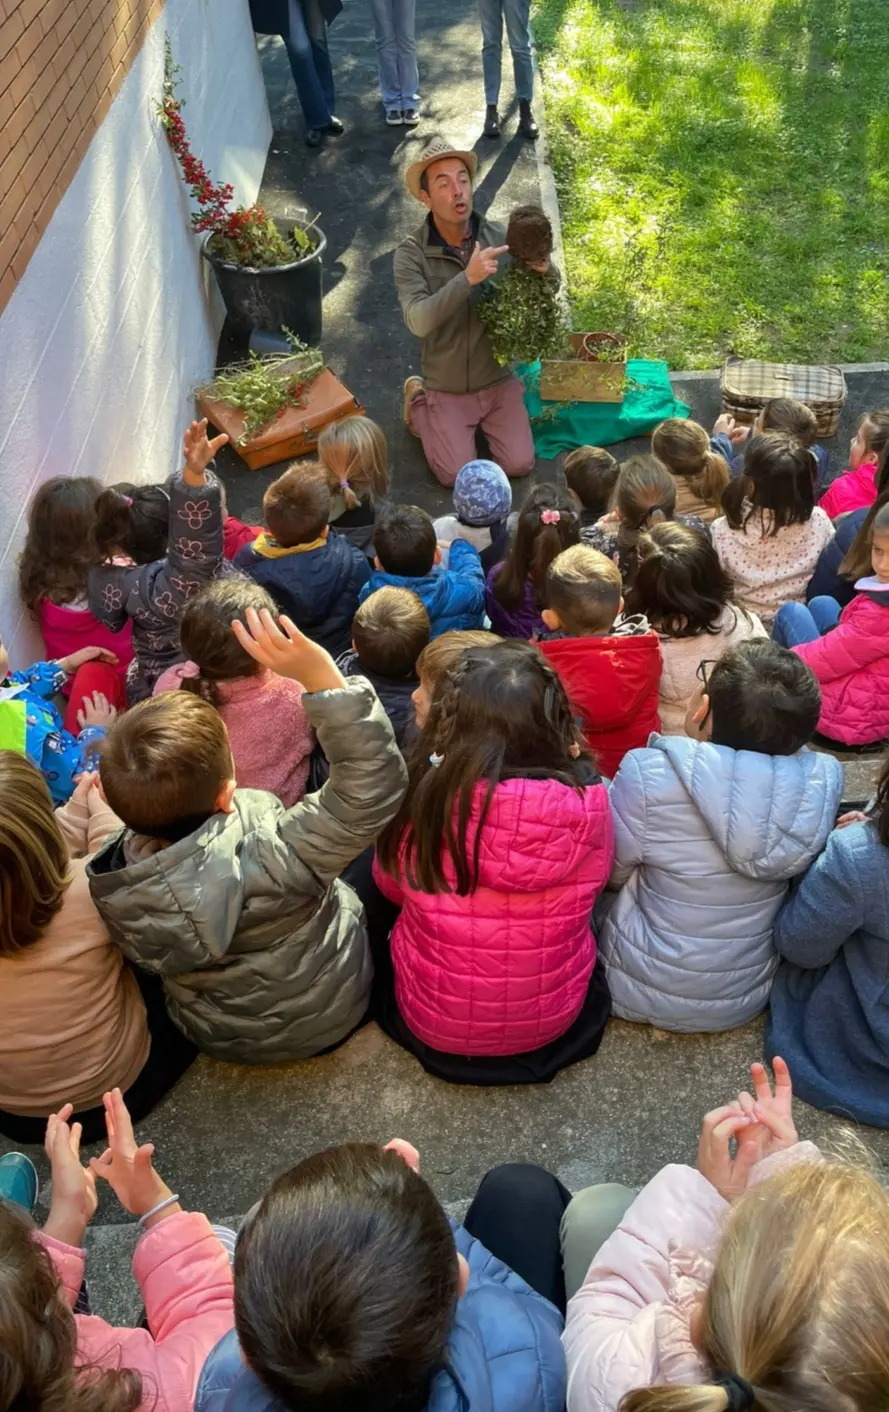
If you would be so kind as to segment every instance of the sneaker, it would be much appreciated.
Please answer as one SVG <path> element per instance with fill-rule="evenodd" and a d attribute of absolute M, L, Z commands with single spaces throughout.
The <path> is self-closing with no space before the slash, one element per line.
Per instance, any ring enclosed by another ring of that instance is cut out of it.
<path fill-rule="evenodd" d="M 343 135 L 345 131 L 345 126 L 341 119 L 335 115 L 331 115 L 327 124 L 323 131 L 329 135 L 339 137 Z"/>
<path fill-rule="evenodd" d="M 420 116 L 417 110 L 413 108 L 409 108 L 402 111 L 402 117 L 404 125 L 411 127 L 416 127 L 420 121 Z"/>
<path fill-rule="evenodd" d="M 403 125 L 403 115 L 401 110 L 392 109 L 386 111 L 385 118 L 386 124 L 393 127 Z"/>
<path fill-rule="evenodd" d="M 37 1172 L 32 1160 L 20 1152 L 11 1152 L 0 1157 L 0 1199 L 19 1205 L 31 1213 L 36 1205 L 39 1188 Z"/>
<path fill-rule="evenodd" d="M 532 111 L 531 103 L 527 100 L 521 100 L 519 104 L 519 129 L 523 137 L 534 142 L 539 136 L 539 128 Z"/>
<path fill-rule="evenodd" d="M 419 433 L 414 426 L 411 417 L 411 406 L 416 397 L 425 390 L 425 384 L 422 377 L 414 375 L 407 378 L 404 385 L 403 419 L 405 425 L 412 435 L 419 437 Z"/>
<path fill-rule="evenodd" d="M 501 135 L 500 120 L 498 108 L 496 104 L 488 104 L 486 110 L 486 115 L 483 132 L 484 136 L 490 139 L 499 139 Z"/>
<path fill-rule="evenodd" d="M 321 146 L 324 133 L 319 129 L 308 129 L 305 134 L 305 146 L 312 148 L 317 148 Z"/>

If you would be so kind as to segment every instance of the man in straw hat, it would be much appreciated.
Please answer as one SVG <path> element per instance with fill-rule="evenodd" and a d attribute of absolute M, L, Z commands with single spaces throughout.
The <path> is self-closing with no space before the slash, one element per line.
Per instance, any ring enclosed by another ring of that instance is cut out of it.
<path fill-rule="evenodd" d="M 436 138 L 408 169 L 406 179 L 409 192 L 428 209 L 423 225 L 396 248 L 394 267 L 396 290 L 407 327 L 421 340 L 422 377 L 408 377 L 404 387 L 404 422 L 421 439 L 429 466 L 442 485 L 452 486 L 461 467 L 476 458 L 475 430 L 483 428 L 493 458 L 512 478 L 528 474 L 535 464 L 535 451 L 520 381 L 495 359 L 485 329 L 474 308 L 477 292 L 507 255 L 503 228 L 472 211 L 473 183 L 478 164 L 476 155 Z"/>

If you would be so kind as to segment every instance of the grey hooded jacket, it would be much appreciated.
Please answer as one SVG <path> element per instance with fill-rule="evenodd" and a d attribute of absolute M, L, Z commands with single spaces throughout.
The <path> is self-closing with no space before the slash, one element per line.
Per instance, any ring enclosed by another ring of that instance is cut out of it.
<path fill-rule="evenodd" d="M 610 788 L 615 835 L 615 862 L 609 887 L 620 887 L 598 934 L 616 1016 L 678 1032 L 715 1032 L 744 1024 L 765 1008 L 778 960 L 773 941 L 774 920 L 792 877 L 803 872 L 826 844 L 841 797 L 844 771 L 837 759 L 805 749 L 785 758 L 743 751 L 685 738 L 654 735 L 646 748 L 628 752 Z"/>
<path fill-rule="evenodd" d="M 251 1064 L 308 1057 L 343 1039 L 361 1020 L 369 999 L 372 969 L 361 902 L 337 875 L 373 841 L 398 808 L 406 786 L 406 770 L 385 711 L 366 679 L 355 677 L 343 689 L 303 695 L 303 703 L 331 766 L 324 788 L 287 810 L 272 793 L 236 789 L 232 814 L 217 813 L 190 836 L 127 866 L 121 833 L 95 856 L 88 870 L 93 901 L 115 941 L 131 962 L 162 977 L 170 1016 L 200 1049 L 218 1059 Z"/>

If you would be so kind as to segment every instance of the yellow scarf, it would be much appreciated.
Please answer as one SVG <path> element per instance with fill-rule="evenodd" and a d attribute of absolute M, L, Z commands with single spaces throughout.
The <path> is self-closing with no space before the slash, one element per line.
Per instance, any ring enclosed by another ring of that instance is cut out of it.
<path fill-rule="evenodd" d="M 311 542 L 288 547 L 281 546 L 266 532 L 262 532 L 252 544 L 254 551 L 263 557 L 272 558 L 277 558 L 310 551 L 321 547 L 326 543 L 327 537 L 322 536 Z"/>

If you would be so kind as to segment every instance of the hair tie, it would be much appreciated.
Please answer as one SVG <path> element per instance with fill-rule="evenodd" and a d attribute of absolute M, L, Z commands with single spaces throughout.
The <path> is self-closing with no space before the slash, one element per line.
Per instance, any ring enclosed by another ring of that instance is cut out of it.
<path fill-rule="evenodd" d="M 124 502 L 128 507 L 132 507 L 133 503 L 133 500 L 131 496 L 124 494 L 121 497 Z"/>
<path fill-rule="evenodd" d="M 443 753 L 440 754 L 434 750 L 429 756 L 429 763 L 437 770 L 443 762 L 445 757 Z"/>
<path fill-rule="evenodd" d="M 558 524 L 560 521 L 560 511 L 548 509 L 541 512 L 540 518 L 542 523 L 546 525 Z"/>
<path fill-rule="evenodd" d="M 350 484 L 348 478 L 342 478 L 339 482 L 340 489 L 344 491 L 350 489 Z"/>
<path fill-rule="evenodd" d="M 728 1400 L 728 1412 L 749 1412 L 756 1400 L 755 1390 L 751 1383 L 739 1375 L 731 1372 L 724 1372 L 713 1378 L 714 1385 L 721 1388 L 726 1392 Z"/>

